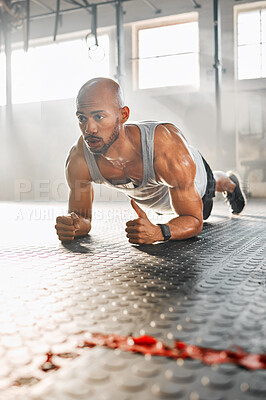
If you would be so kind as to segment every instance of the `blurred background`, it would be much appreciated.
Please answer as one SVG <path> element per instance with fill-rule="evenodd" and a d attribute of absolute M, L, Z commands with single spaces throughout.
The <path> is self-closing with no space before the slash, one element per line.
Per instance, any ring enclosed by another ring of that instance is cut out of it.
<path fill-rule="evenodd" d="M 1 140 L 0 151 L 1 201 L 60 202 L 64 203 L 69 195 L 64 175 L 64 164 L 69 149 L 80 135 L 75 113 L 75 98 L 80 87 L 86 81 L 97 76 L 109 77 L 118 81 L 123 88 L 126 102 L 131 111 L 130 121 L 155 120 L 172 122 L 180 128 L 191 144 L 198 148 L 214 169 L 235 170 L 240 174 L 247 194 L 254 197 L 266 197 L 266 1 L 202 0 L 116 0 L 112 1 L 62 0 L 0 0 L 0 124 Z M 107 200 L 120 201 L 125 199 L 122 194 L 102 187 L 96 189 L 96 197 L 102 201 Z"/>

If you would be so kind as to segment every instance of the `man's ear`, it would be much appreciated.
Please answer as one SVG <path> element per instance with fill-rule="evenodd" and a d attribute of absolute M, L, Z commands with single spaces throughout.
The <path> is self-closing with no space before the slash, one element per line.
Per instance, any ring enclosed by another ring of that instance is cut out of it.
<path fill-rule="evenodd" d="M 124 123 L 128 120 L 130 113 L 130 111 L 128 107 L 126 106 L 124 106 L 124 107 L 120 109 L 122 120 L 121 122 Z"/>

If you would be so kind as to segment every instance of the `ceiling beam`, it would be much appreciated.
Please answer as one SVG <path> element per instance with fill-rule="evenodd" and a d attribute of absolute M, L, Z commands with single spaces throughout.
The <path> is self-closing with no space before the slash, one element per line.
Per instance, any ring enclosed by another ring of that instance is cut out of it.
<path fill-rule="evenodd" d="M 32 2 L 41 7 L 52 12 L 55 12 L 55 10 L 48 5 L 47 5 L 40 0 L 32 0 Z"/>
<path fill-rule="evenodd" d="M 94 5 L 101 6 L 107 5 L 110 4 L 117 4 L 117 0 L 106 0 L 108 1 L 103 1 L 93 4 L 86 5 L 69 9 L 63 10 L 60 11 L 60 16 L 66 14 L 77 12 L 81 10 L 86 10 L 91 9 Z M 36 15 L 32 15 L 30 18 L 30 20 L 35 20 L 45 18 L 52 17 L 56 15 L 56 11 L 52 11 L 54 12 L 50 12 Z M 121 0 L 121 2 L 126 3 L 124 2 L 135 1 L 133 0 Z"/>
<path fill-rule="evenodd" d="M 58 27 L 60 16 L 60 0 L 57 0 L 56 9 L 56 15 L 55 22 L 54 35 L 53 40 L 56 41 L 57 31 L 58 31 Z"/>

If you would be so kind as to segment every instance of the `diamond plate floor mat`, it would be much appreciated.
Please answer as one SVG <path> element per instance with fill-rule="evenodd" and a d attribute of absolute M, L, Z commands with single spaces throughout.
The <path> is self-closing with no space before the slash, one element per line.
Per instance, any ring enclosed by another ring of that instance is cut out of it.
<path fill-rule="evenodd" d="M 55 243 L 5 247 L 1 249 L 0 289 L 0 399 L 51 400 L 89 399 L 102 400 L 128 400 L 173 399 L 196 400 L 248 400 L 266 398 L 266 369 L 252 370 L 228 363 L 207 365 L 199 360 L 163 357 L 139 354 L 97 346 L 90 348 L 82 345 L 90 333 L 113 334 L 138 337 L 144 335 L 152 336 L 171 347 L 175 340 L 212 349 L 237 351 L 240 347 L 247 353 L 266 354 L 266 267 L 265 260 L 266 226 L 266 205 L 261 201 L 251 201 L 242 217 L 230 218 L 222 205 L 214 210 L 214 215 L 197 238 L 184 241 L 163 243 L 146 246 L 132 246 L 126 240 L 123 219 L 108 218 L 95 220 L 95 225 L 90 236 L 77 240 L 70 244 Z"/>

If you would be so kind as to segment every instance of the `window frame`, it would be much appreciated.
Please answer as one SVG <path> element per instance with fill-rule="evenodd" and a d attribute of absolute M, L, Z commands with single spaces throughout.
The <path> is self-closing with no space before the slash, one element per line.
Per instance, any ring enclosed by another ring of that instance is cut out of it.
<path fill-rule="evenodd" d="M 0 48 L 0 53 L 1 59 L 3 56 L 3 93 L 3 104 L 0 100 L 0 107 L 5 107 L 6 105 L 6 67 L 6 56 L 4 50 L 4 48 Z M 2 64 L 2 62 L 1 61 L 0 68 L 0 74 L 2 74 L 2 68 L 1 70 Z M 0 91 L 2 87 L 0 83 Z"/>
<path fill-rule="evenodd" d="M 197 22 L 199 28 L 199 13 L 195 11 L 191 12 L 145 20 L 133 23 L 132 26 L 132 74 L 133 90 L 138 92 L 151 94 L 166 93 L 187 92 L 198 92 L 200 87 L 200 30 L 198 29 L 199 34 L 198 47 L 198 57 L 199 55 L 198 69 L 199 81 L 197 85 L 192 84 L 190 85 L 178 85 L 163 87 L 141 88 L 139 86 L 139 31 L 141 30 L 161 27 L 193 22 Z"/>
<path fill-rule="evenodd" d="M 238 55 L 238 47 L 239 49 L 238 40 L 238 15 L 243 12 L 248 12 L 265 9 L 266 11 L 266 0 L 262 1 L 258 1 L 250 3 L 242 4 L 238 5 L 234 5 L 234 79 L 238 86 L 244 87 L 249 86 L 257 88 L 261 88 L 261 84 L 263 83 L 263 87 L 266 87 L 266 77 L 246 78 L 239 79 L 238 74 L 238 68 L 239 64 Z"/>

